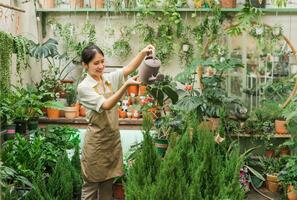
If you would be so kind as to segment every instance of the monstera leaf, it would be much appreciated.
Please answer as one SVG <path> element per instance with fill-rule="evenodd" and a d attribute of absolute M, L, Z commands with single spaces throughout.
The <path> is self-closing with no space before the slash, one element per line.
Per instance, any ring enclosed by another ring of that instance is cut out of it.
<path fill-rule="evenodd" d="M 54 57 L 58 55 L 58 43 L 55 39 L 49 38 L 45 43 L 41 44 L 37 44 L 32 41 L 30 41 L 30 48 L 29 52 L 31 56 L 37 59 L 47 58 L 50 57 Z"/>

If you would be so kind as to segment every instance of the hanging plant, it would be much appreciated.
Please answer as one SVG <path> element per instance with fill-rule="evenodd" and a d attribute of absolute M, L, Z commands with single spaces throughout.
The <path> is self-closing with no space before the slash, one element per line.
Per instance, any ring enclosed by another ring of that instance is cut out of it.
<path fill-rule="evenodd" d="M 6 93 L 9 89 L 10 78 L 11 58 L 13 51 L 13 38 L 11 35 L 4 32 L 0 32 L 0 71 L 1 69 L 0 78 L 0 84 L 1 92 Z"/>
<path fill-rule="evenodd" d="M 15 53 L 17 58 L 16 67 L 16 71 L 19 76 L 21 82 L 22 82 L 21 75 L 24 69 L 25 70 L 29 68 L 29 62 L 28 64 L 29 54 L 29 44 L 30 46 L 29 40 L 22 36 L 14 36 L 13 39 L 13 53 Z"/>
<path fill-rule="evenodd" d="M 120 39 L 114 43 L 113 46 L 113 50 L 114 54 L 122 60 L 123 60 L 129 56 L 131 52 L 131 48 L 129 42 L 127 40 L 123 39 Z"/>
<path fill-rule="evenodd" d="M 125 26 L 120 29 L 120 37 L 113 45 L 113 51 L 114 55 L 120 58 L 120 60 L 124 60 L 130 55 L 132 50 L 130 45 L 129 42 L 131 35 L 134 30 L 133 27 L 127 26 Z"/>

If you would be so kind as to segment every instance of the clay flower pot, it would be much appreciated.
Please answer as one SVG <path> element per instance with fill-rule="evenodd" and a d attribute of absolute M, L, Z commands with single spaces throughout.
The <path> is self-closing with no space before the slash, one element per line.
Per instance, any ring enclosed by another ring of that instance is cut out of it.
<path fill-rule="evenodd" d="M 126 112 L 121 110 L 119 113 L 119 117 L 122 118 L 126 118 L 127 114 Z"/>
<path fill-rule="evenodd" d="M 196 0 L 194 0 L 195 2 L 194 2 L 195 8 L 202 8 L 203 4 L 202 1 L 203 0 L 199 1 L 196 2 Z"/>
<path fill-rule="evenodd" d="M 127 116 L 130 120 L 132 117 L 133 113 L 131 112 L 127 112 Z"/>
<path fill-rule="evenodd" d="M 91 8 L 96 9 L 100 8 L 104 8 L 104 0 L 91 0 L 90 5 Z"/>
<path fill-rule="evenodd" d="M 139 95 L 142 96 L 146 95 L 147 91 L 147 86 L 143 85 L 140 85 L 139 88 Z"/>
<path fill-rule="evenodd" d="M 279 187 L 279 184 L 278 179 L 276 175 L 272 175 L 268 174 L 266 176 L 266 186 L 269 191 L 273 192 L 277 192 Z"/>
<path fill-rule="evenodd" d="M 288 200 L 297 200 L 297 193 L 295 189 L 294 191 L 294 186 L 293 185 L 289 185 L 287 189 L 287 196 Z"/>
<path fill-rule="evenodd" d="M 70 0 L 70 7 L 75 9 L 78 8 L 83 8 L 84 4 L 84 0 Z"/>
<path fill-rule="evenodd" d="M 290 153 L 290 149 L 287 147 L 284 147 L 280 148 L 280 155 L 283 156 L 291 154 Z"/>
<path fill-rule="evenodd" d="M 79 114 L 79 116 L 85 117 L 86 115 L 86 108 L 84 106 L 80 105 Z"/>
<path fill-rule="evenodd" d="M 65 113 L 65 117 L 68 119 L 72 119 L 77 117 L 77 108 L 75 107 L 65 107 L 64 109 Z"/>
<path fill-rule="evenodd" d="M 76 117 L 79 117 L 80 108 L 80 104 L 79 103 L 75 103 L 75 104 L 71 106 L 76 108 Z"/>
<path fill-rule="evenodd" d="M 286 126 L 286 121 L 280 120 L 275 120 L 275 130 L 277 134 L 288 134 L 288 132 Z"/>
<path fill-rule="evenodd" d="M 60 110 L 53 108 L 47 108 L 47 115 L 49 119 L 56 119 L 60 117 Z"/>
<path fill-rule="evenodd" d="M 133 95 L 138 96 L 138 92 L 139 88 L 138 85 L 131 85 L 127 88 L 128 96 L 131 96 L 131 94 L 135 94 Z"/>
<path fill-rule="evenodd" d="M 39 2 L 42 8 L 47 8 L 45 9 L 51 8 L 55 8 L 55 0 L 39 0 Z"/>
<path fill-rule="evenodd" d="M 221 0 L 220 3 L 221 3 L 221 7 L 224 8 L 235 8 L 236 6 L 236 0 Z"/>
<path fill-rule="evenodd" d="M 266 150 L 265 153 L 265 157 L 273 157 L 275 155 L 275 151 L 272 149 L 270 150 Z"/>

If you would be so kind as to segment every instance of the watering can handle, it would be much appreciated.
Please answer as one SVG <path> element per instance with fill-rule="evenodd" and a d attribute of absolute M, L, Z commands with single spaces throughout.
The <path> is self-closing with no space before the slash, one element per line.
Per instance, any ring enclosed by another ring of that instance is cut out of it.
<path fill-rule="evenodd" d="M 147 57 L 152 57 L 154 60 L 156 57 L 155 50 L 153 48 L 152 51 L 149 53 L 147 53 Z"/>

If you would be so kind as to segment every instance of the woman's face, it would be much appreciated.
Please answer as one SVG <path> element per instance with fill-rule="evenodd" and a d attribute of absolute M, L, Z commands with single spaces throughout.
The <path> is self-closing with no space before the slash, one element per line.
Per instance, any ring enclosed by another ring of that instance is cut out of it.
<path fill-rule="evenodd" d="M 86 68 L 88 72 L 91 76 L 100 77 L 103 75 L 104 70 L 105 66 L 105 62 L 104 57 L 103 55 L 97 52 L 94 58 L 86 65 L 86 64 L 84 65 Z"/>

